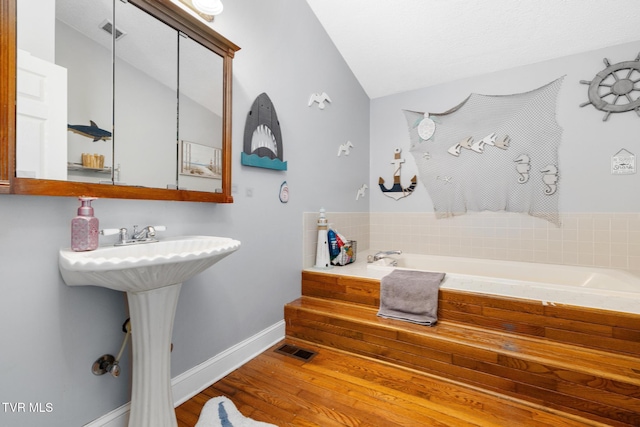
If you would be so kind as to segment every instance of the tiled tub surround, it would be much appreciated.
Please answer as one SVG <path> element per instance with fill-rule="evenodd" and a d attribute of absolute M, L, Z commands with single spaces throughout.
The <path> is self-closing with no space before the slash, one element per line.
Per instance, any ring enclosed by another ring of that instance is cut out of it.
<path fill-rule="evenodd" d="M 358 252 L 368 249 L 375 250 L 400 249 L 407 253 L 464 257 L 610 268 L 626 270 L 640 276 L 640 213 L 560 213 L 561 227 L 540 219 L 520 214 L 500 212 L 473 212 L 445 219 L 436 219 L 433 213 L 373 213 L 327 213 L 328 220 L 345 236 L 358 241 Z M 317 213 L 304 213 L 304 269 L 313 266 L 315 259 Z"/>
<path fill-rule="evenodd" d="M 483 212 L 467 214 L 445 219 L 436 219 L 432 213 L 371 213 L 370 247 L 374 249 L 383 248 L 399 248 L 410 253 L 456 256 L 530 262 L 600 267 L 628 270 L 640 275 L 640 213 L 561 213 L 561 227 L 540 219 L 519 214 Z"/>

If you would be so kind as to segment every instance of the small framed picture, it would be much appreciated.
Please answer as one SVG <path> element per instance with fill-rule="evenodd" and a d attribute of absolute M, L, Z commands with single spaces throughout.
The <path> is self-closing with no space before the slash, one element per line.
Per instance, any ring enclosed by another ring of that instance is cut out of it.
<path fill-rule="evenodd" d="M 180 152 L 181 156 L 180 163 L 180 174 L 188 176 L 207 178 L 215 178 L 220 179 L 222 176 L 222 149 L 182 140 Z"/>

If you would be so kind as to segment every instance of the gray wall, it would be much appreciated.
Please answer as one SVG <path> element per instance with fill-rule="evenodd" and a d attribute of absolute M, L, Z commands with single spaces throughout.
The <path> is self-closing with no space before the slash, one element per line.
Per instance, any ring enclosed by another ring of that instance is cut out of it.
<path fill-rule="evenodd" d="M 610 160 L 622 147 L 640 157 L 640 119 L 635 112 L 612 114 L 606 122 L 602 121 L 604 113 L 591 106 L 580 108 L 580 104 L 588 101 L 587 86 L 579 80 L 591 81 L 604 67 L 603 58 L 608 58 L 612 64 L 634 60 L 640 50 L 640 41 L 504 71 L 429 87 L 422 89 L 371 100 L 371 183 L 376 183 L 379 176 L 390 182 L 392 175 L 390 163 L 395 146 L 402 148 L 405 161 L 401 175 L 407 180 L 418 172 L 409 149 L 409 138 L 407 124 L 401 109 L 437 113 L 444 112 L 457 105 L 473 93 L 489 95 L 505 95 L 530 91 L 565 75 L 557 106 L 557 119 L 563 131 L 559 152 L 559 212 L 640 212 L 640 198 L 634 196 L 640 185 L 640 172 L 633 175 L 611 175 Z M 432 212 L 434 207 L 424 186 L 420 182 L 414 194 L 397 202 L 384 196 L 378 188 L 371 191 L 371 212 Z"/>
<path fill-rule="evenodd" d="M 325 207 L 328 211 L 367 212 L 369 199 L 355 200 L 356 189 L 369 178 L 369 100 L 305 2 L 236 0 L 225 3 L 225 12 L 216 19 L 215 28 L 242 48 L 234 62 L 233 180 L 237 188 L 234 205 L 223 205 L 156 201 L 100 200 L 93 203 L 103 229 L 138 224 L 163 224 L 169 228 L 163 235 L 204 234 L 227 236 L 242 240 L 242 249 L 184 285 L 178 305 L 173 335 L 172 377 L 180 374 L 283 319 L 283 305 L 299 296 L 302 259 L 302 213 Z M 53 413 L 11 413 L 0 406 L 0 426 L 80 426 L 107 413 L 129 401 L 130 358 L 126 356 L 122 363 L 123 373 L 117 380 L 109 376 L 96 377 L 89 372 L 94 359 L 105 353 L 118 353 L 123 335 L 119 328 L 127 316 L 124 294 L 99 288 L 69 288 L 63 283 L 57 268 L 57 249 L 69 245 L 70 223 L 78 203 L 74 198 L 0 196 L 0 265 L 3 295 L 0 301 L 0 335 L 3 344 L 0 353 L 0 402 L 51 402 Z M 288 171 L 282 172 L 241 166 L 240 159 L 245 118 L 255 97 L 265 91 L 274 103 L 282 129 Z M 333 101 L 324 111 L 306 106 L 311 93 L 326 91 Z M 336 157 L 338 146 L 350 139 L 356 147 L 349 157 Z M 278 199 L 280 184 L 286 180 L 290 189 L 290 203 L 282 205 Z"/>

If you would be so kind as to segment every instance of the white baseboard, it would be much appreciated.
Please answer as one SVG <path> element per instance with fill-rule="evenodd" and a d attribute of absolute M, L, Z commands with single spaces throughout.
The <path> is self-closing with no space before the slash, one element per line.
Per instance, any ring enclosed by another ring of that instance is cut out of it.
<path fill-rule="evenodd" d="M 280 321 L 255 335 L 233 346 L 219 354 L 172 379 L 172 389 L 175 406 L 179 405 L 241 366 L 281 340 L 285 338 L 285 321 Z M 83 427 L 127 427 L 130 402 L 118 408 L 87 424 Z"/>

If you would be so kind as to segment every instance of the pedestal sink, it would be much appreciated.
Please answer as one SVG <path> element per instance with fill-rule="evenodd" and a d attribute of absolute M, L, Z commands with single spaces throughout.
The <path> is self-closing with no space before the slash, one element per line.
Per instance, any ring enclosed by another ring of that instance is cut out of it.
<path fill-rule="evenodd" d="M 170 377 L 170 350 L 174 316 L 180 290 L 183 282 L 208 268 L 240 247 L 240 241 L 227 238 L 207 236 L 188 236 L 176 238 L 168 238 L 155 243 L 137 245 L 101 247 L 94 251 L 84 252 L 75 252 L 70 249 L 60 249 L 59 254 L 59 268 L 65 283 L 70 286 L 97 286 L 127 292 L 131 321 L 133 356 L 131 409 L 128 427 L 177 427 Z"/>

